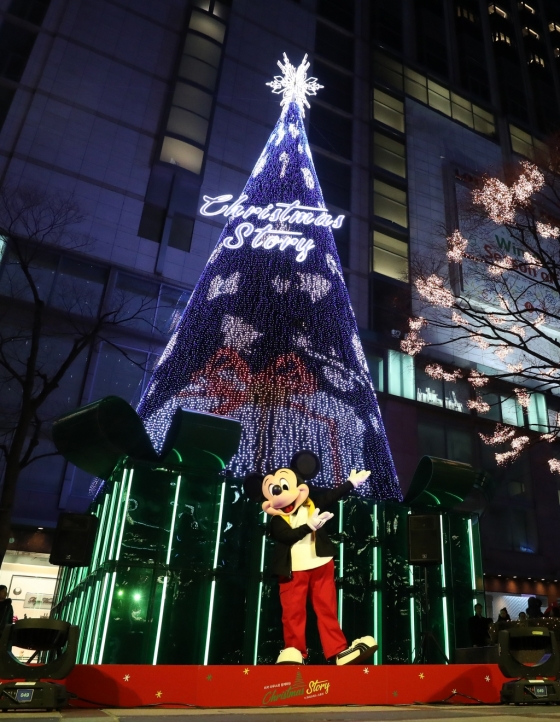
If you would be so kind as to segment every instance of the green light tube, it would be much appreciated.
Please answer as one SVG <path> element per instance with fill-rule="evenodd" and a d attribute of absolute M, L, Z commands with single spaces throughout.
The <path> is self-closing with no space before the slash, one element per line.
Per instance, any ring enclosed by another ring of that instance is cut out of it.
<path fill-rule="evenodd" d="M 411 662 L 414 662 L 415 655 L 416 651 L 415 628 L 415 609 L 414 596 L 415 595 L 411 594 L 409 601 L 410 627 L 411 639 Z M 413 587 L 414 581 L 414 573 L 412 565 L 408 565 L 409 567 L 409 585 Z"/>
<path fill-rule="evenodd" d="M 225 497 L 225 488 L 226 484 L 224 480 L 222 484 L 221 491 L 219 511 L 217 528 L 215 548 L 213 565 L 213 569 L 217 568 L 219 553 L 219 546 L 221 535 L 221 529 L 223 514 L 223 509 Z M 210 602 L 209 606 L 207 630 L 204 659 L 203 664 L 207 666 L 208 662 L 209 652 L 214 599 L 216 582 L 215 577 L 211 584 Z"/>
<path fill-rule="evenodd" d="M 441 550 L 442 562 L 440 566 L 441 571 L 441 575 L 442 587 L 444 590 L 446 587 L 445 560 L 444 549 L 444 539 L 443 522 L 443 518 L 440 514 L 440 536 Z"/>
<path fill-rule="evenodd" d="M 104 540 L 103 547 L 100 558 L 100 564 L 102 564 L 108 560 L 110 551 L 109 541 L 112 536 L 110 532 L 115 529 L 116 523 L 116 518 L 118 514 L 117 500 L 118 496 L 114 488 L 111 493 L 111 501 L 106 521 L 106 526 L 104 534 Z"/>
<path fill-rule="evenodd" d="M 449 659 L 450 652 L 449 651 L 449 639 L 448 616 L 447 600 L 446 596 L 442 596 L 443 609 L 444 631 L 444 645 L 446 657 Z"/>
<path fill-rule="evenodd" d="M 107 571 L 104 576 L 101 593 L 97 610 L 97 618 L 95 624 L 95 629 L 93 638 L 93 642 L 90 659 L 90 663 L 94 665 L 94 658 L 97 647 L 97 643 L 99 639 L 99 632 L 105 599 L 106 590 L 109 577 L 109 573 Z"/>
<path fill-rule="evenodd" d="M 339 572 L 338 574 L 339 580 L 343 579 L 344 573 L 344 543 L 341 539 L 339 546 Z M 342 626 L 343 612 L 343 590 L 341 586 L 338 591 L 338 620 L 340 625 Z M 340 499 L 338 503 L 339 507 L 339 534 L 342 534 L 343 530 L 343 501 Z"/>
<path fill-rule="evenodd" d="M 256 620 L 255 637 L 253 660 L 253 664 L 256 665 L 258 657 L 258 648 L 260 628 L 260 622 L 263 584 L 262 579 L 259 583 L 258 594 L 257 616 Z M 260 573 L 262 575 L 264 568 L 264 563 L 266 544 L 266 535 L 264 532 L 263 534 L 261 546 Z M 264 511 L 262 521 L 263 525 L 266 524 L 266 514 Z"/>
<path fill-rule="evenodd" d="M 156 635 L 152 665 L 156 665 L 157 663 L 163 618 L 168 580 L 167 571 L 163 583 Z M 170 564 L 172 550 L 173 538 L 177 512 L 179 495 L 181 482 L 181 476 L 179 475 L 176 480 L 176 487 L 170 529 L 166 559 L 166 565 Z"/>
<path fill-rule="evenodd" d="M 88 662 L 92 639 L 94 625 L 89 623 L 87 630 L 87 635 L 85 647 L 83 657 L 83 664 Z M 95 580 L 95 589 L 92 607 L 92 612 L 97 609 L 101 584 L 100 580 Z"/>
<path fill-rule="evenodd" d="M 79 639 L 78 638 L 77 659 L 80 663 L 82 659 L 82 652 L 85 642 L 85 636 L 84 631 L 85 627 L 81 625 Z M 92 588 L 90 584 L 85 595 L 84 617 L 86 617 L 89 611 L 89 605 L 91 598 L 91 590 Z"/>
<path fill-rule="evenodd" d="M 107 494 L 105 494 L 103 501 L 98 529 L 96 536 L 95 546 L 90 567 L 93 572 L 97 567 L 97 561 L 100 548 L 105 517 L 107 510 Z"/>
<path fill-rule="evenodd" d="M 379 646 L 378 651 L 374 656 L 374 665 L 379 664 L 379 659 L 381 655 L 381 637 L 379 627 L 379 590 L 375 589 L 373 593 L 373 613 L 374 636 Z M 380 552 L 380 547 L 376 544 L 373 548 L 372 565 L 372 573 L 374 582 L 378 581 L 379 577 L 379 560 L 378 556 Z M 373 506 L 373 536 L 377 539 L 378 523 L 378 507 L 375 503 Z"/>
<path fill-rule="evenodd" d="M 117 573 L 115 570 L 112 574 L 111 584 L 107 604 L 107 610 L 103 627 L 103 630 L 98 658 L 98 664 L 102 664 L 103 660 L 103 656 L 104 650 L 107 634 L 108 625 L 110 618 L 110 612 L 113 599 L 115 585 Z"/>
<path fill-rule="evenodd" d="M 128 479 L 127 488 L 123 511 L 121 520 L 119 536 L 115 557 L 115 560 L 118 561 L 120 557 L 120 554 L 125 525 L 126 523 L 126 515 L 128 507 L 130 494 L 133 475 L 134 470 L 130 468 Z"/>
<path fill-rule="evenodd" d="M 168 580 L 167 573 L 164 578 L 162 592 L 158 622 L 156 637 L 154 648 L 154 652 L 152 664 L 155 665 L 157 664 L 157 659 L 159 651 L 159 646 L 160 642 L 163 617 L 166 595 Z"/>
<path fill-rule="evenodd" d="M 373 593 L 374 621 L 374 637 L 380 646 L 380 636 L 378 630 L 378 615 L 379 591 L 375 589 Z M 377 652 L 374 656 L 374 665 L 379 664 L 379 657 L 381 653 L 380 647 Z"/>
<path fill-rule="evenodd" d="M 109 549 L 108 558 L 110 560 L 114 558 L 115 544 L 117 536 L 117 530 L 119 521 L 119 517 L 121 510 L 123 493 L 125 484 L 120 482 L 119 489 L 118 500 L 116 504 L 116 518 L 114 519 L 112 535 L 111 536 L 111 541 Z"/>
<path fill-rule="evenodd" d="M 468 520 L 468 529 L 469 547 L 471 567 L 471 583 L 475 601 L 476 601 L 476 576 L 475 571 L 474 548 L 473 538 L 472 521 L 471 517 Z"/>
<path fill-rule="evenodd" d="M 216 582 L 214 578 L 211 584 L 211 588 L 209 608 L 208 622 L 204 658 L 203 665 L 208 665 L 209 650 L 211 633 L 211 627 L 213 612 L 213 607 L 215 590 Z"/>

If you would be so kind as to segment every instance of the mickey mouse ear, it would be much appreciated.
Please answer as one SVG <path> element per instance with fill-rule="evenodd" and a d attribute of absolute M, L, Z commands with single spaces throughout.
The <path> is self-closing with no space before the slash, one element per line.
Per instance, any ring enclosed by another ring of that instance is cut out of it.
<path fill-rule="evenodd" d="M 263 475 L 253 472 L 246 476 L 243 482 L 244 493 L 253 501 L 258 502 L 262 501 L 264 498 L 262 491 L 262 483 L 264 479 Z"/>
<path fill-rule="evenodd" d="M 321 463 L 317 455 L 308 450 L 303 450 L 296 453 L 293 457 L 290 463 L 290 468 L 300 477 L 305 480 L 313 479 L 321 470 Z"/>

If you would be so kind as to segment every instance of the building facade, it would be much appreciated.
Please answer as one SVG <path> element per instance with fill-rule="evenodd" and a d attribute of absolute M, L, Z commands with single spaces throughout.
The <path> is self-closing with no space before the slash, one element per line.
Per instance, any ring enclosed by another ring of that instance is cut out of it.
<path fill-rule="evenodd" d="M 506 385 L 487 389 L 492 411 L 483 418 L 465 406 L 473 391 L 465 384 L 434 381 L 423 371 L 429 360 L 489 371 L 492 359 L 425 353 L 414 359 L 401 353 L 399 345 L 412 309 L 409 263 L 456 221 L 456 197 L 474 176 L 532 154 L 560 121 L 560 9 L 555 1 L 479 0 L 231 0 L 160 0 L 157 4 L 124 0 L 2 0 L 0 7 L 0 183 L 29 184 L 52 192 L 71 193 L 86 215 L 82 230 L 92 238 L 86 250 L 41 250 L 36 267 L 49 284 L 48 305 L 54 310 L 69 278 L 86 285 L 101 310 L 117 294 L 133 307 L 151 301 L 142 318 L 122 329 L 112 343 L 95 344 L 78 360 L 57 391 L 52 415 L 112 393 L 137 402 L 178 312 L 185 304 L 222 230 L 222 224 L 198 213 L 203 195 L 239 194 L 278 116 L 278 105 L 267 86 L 284 51 L 296 65 L 307 52 L 312 72 L 323 86 L 307 115 L 308 134 L 319 179 L 329 208 L 348 218 L 335 237 L 402 486 L 405 493 L 419 458 L 427 454 L 468 462 L 495 475 L 496 493 L 481 523 L 485 569 L 490 574 L 550 582 L 553 597 L 560 567 L 553 536 L 560 522 L 559 486 L 548 470 L 545 450 L 538 447 L 502 471 L 477 435 L 498 419 L 537 432 L 560 407 L 553 395 L 536 395 L 527 411 L 514 406 Z M 56 457 L 31 464 L 21 475 L 14 522 L 52 527 L 60 510 L 87 509 L 91 479 Z M 0 268 L 0 302 L 13 304 L 6 278 L 7 257 Z M 43 353 L 53 358 L 64 353 L 64 338 L 49 338 Z M 46 431 L 40 449 L 52 450 Z"/>

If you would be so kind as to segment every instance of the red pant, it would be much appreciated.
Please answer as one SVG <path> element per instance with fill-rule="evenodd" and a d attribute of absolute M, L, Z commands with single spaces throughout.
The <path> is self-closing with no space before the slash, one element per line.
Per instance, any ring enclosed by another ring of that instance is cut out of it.
<path fill-rule="evenodd" d="M 347 648 L 347 642 L 338 622 L 337 613 L 337 597 L 334 576 L 334 564 L 331 559 L 328 563 L 311 570 L 295 571 L 291 579 L 281 577 L 279 586 L 282 609 L 282 618 L 285 648 L 294 647 L 302 653 L 303 657 L 307 657 L 307 650 L 305 634 L 306 624 L 306 606 L 308 594 L 310 596 L 317 618 L 319 634 L 325 658 L 329 659 Z"/>

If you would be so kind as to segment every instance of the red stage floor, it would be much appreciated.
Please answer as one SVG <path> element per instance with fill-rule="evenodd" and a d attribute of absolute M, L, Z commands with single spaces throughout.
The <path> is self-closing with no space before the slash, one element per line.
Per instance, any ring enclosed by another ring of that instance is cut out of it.
<path fill-rule="evenodd" d="M 499 692 L 505 679 L 496 665 L 361 665 L 338 668 L 334 666 L 215 666 L 77 665 L 66 681 L 68 691 L 105 707 L 138 707 L 148 705 L 212 707 L 265 707 L 330 705 L 393 705 L 436 702 L 457 694 L 452 700 L 462 705 L 471 701 L 465 695 L 485 703 L 499 703 Z"/>

